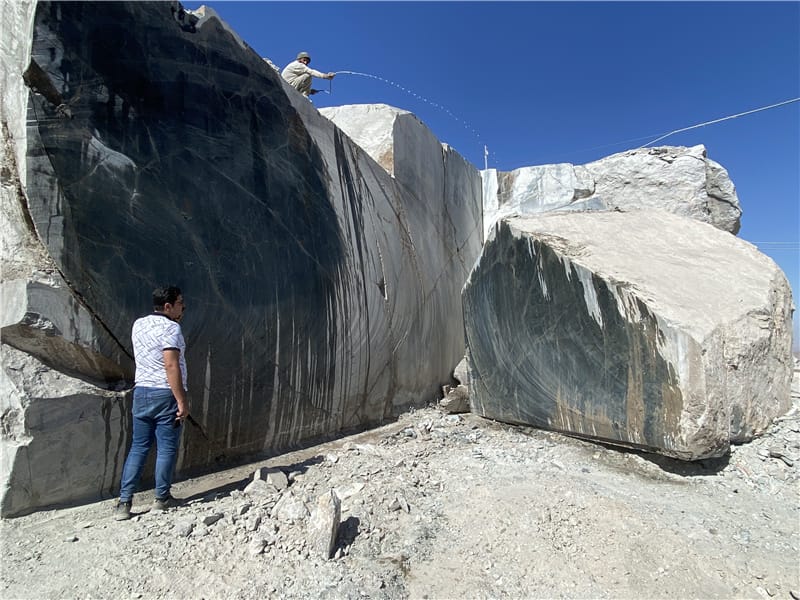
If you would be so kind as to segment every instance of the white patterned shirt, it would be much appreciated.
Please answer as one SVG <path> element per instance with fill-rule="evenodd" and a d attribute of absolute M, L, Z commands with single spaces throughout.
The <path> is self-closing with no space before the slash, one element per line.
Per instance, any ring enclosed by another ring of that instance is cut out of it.
<path fill-rule="evenodd" d="M 135 385 L 140 387 L 169 388 L 163 356 L 163 350 L 175 349 L 179 351 L 179 361 L 183 387 L 187 391 L 187 371 L 185 359 L 185 350 L 186 346 L 180 325 L 165 315 L 158 313 L 154 313 L 135 320 L 132 329 L 132 341 L 136 366 L 135 379 Z"/>

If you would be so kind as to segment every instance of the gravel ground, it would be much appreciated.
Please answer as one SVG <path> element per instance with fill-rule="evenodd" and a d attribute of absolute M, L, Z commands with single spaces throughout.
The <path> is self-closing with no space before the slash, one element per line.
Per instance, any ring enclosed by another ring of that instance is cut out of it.
<path fill-rule="evenodd" d="M 800 396 L 796 371 L 792 409 L 763 436 L 720 459 L 688 463 L 620 449 L 529 428 L 499 424 L 469 414 L 452 416 L 433 406 L 404 414 L 397 422 L 366 433 L 176 484 L 173 491 L 185 504 L 161 513 L 149 510 L 152 492 L 137 494 L 131 521 L 114 522 L 112 500 L 2 521 L 2 598 L 565 598 L 771 598 L 800 600 Z M 317 498 L 333 489 L 341 500 L 341 516 L 332 559 L 326 559 L 314 543 L 310 523 Z M 259 466 L 280 469 L 288 480 L 248 486 Z"/>

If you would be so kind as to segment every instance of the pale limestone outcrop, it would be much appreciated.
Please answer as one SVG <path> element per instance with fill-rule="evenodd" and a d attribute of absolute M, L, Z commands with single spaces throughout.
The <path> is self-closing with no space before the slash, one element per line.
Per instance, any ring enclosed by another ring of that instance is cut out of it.
<path fill-rule="evenodd" d="M 22 423 L 23 435 L 2 438 L 5 496 L 0 497 L 0 515 L 16 514 L 68 498 L 10 495 L 7 484 L 28 469 L 48 485 L 50 462 L 58 463 L 75 499 L 108 494 L 116 483 L 97 486 L 91 475 L 101 470 L 106 451 L 106 422 L 86 421 L 95 431 L 95 462 L 63 460 L 71 455 L 59 421 L 44 421 L 40 429 L 28 427 L 27 410 L 55 399 L 64 415 L 106 406 L 106 395 L 132 386 L 130 327 L 134 319 L 150 310 L 150 289 L 167 281 L 181 285 L 189 306 L 184 322 L 192 413 L 203 429 L 185 428 L 178 473 L 261 451 L 275 451 L 321 435 L 371 425 L 436 395 L 464 351 L 460 289 L 481 248 L 480 174 L 462 158 L 439 144 L 424 126 L 399 129 L 407 157 L 393 178 L 305 99 L 287 89 L 279 75 L 208 9 L 183 13 L 178 3 L 114 2 L 99 11 L 89 2 L 33 2 L 2 4 L 0 71 L 2 82 L 2 327 L 3 343 L 60 376 L 75 375 L 93 390 L 62 396 L 60 389 L 37 389 L 35 398 L 26 396 L 34 381 L 13 381 L 7 369 L 2 385 L 16 389 L 15 407 L 5 405 L 3 418 Z M 414 152 L 437 157 L 437 168 L 415 172 Z M 37 447 L 37 437 L 53 443 L 24 459 L 24 447 Z"/>
<path fill-rule="evenodd" d="M 723 455 L 731 442 L 748 441 L 790 407 L 792 299 L 788 282 L 776 264 L 750 244 L 699 221 L 659 211 L 558 213 L 505 219 L 496 225 L 463 291 L 465 320 L 470 361 L 470 399 L 472 412 L 494 419 L 529 424 L 650 450 L 686 460 Z"/>
<path fill-rule="evenodd" d="M 692 147 L 668 147 L 646 148 L 619 153 L 584 165 L 558 164 L 525 167 L 509 172 L 499 172 L 493 169 L 482 171 L 484 207 L 484 230 L 487 234 L 498 220 L 513 215 L 533 214 L 557 210 L 618 210 L 655 209 L 693 218 L 735 234 L 739 231 L 741 211 L 734 186 L 724 168 L 707 157 L 705 146 L 700 145 Z"/>

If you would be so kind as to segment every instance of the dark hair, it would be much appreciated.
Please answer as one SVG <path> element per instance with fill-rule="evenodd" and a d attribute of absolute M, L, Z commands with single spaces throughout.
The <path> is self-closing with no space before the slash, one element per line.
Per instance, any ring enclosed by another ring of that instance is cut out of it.
<path fill-rule="evenodd" d="M 163 286 L 165 287 L 158 288 L 154 290 L 152 296 L 154 309 L 159 310 L 163 309 L 166 303 L 175 304 L 177 299 L 182 293 L 180 288 L 176 286 Z"/>

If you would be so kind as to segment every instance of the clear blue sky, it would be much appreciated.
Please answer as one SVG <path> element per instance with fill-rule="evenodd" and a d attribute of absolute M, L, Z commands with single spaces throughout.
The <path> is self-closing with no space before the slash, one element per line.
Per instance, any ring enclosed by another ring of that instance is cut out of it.
<path fill-rule="evenodd" d="M 479 168 L 484 168 L 483 145 L 490 147 L 489 166 L 506 171 L 525 166 L 561 162 L 581 164 L 639 146 L 667 132 L 787 100 L 800 97 L 800 2 L 212 2 L 208 2 L 255 51 L 283 68 L 302 49 L 312 54 L 312 66 L 322 71 L 354 71 L 378 76 L 395 84 L 360 76 L 341 74 L 332 81 L 331 92 L 312 97 L 318 107 L 357 103 L 386 103 L 415 113 L 443 141 L 448 143 Z M 706 145 L 709 157 L 726 167 L 736 187 L 743 210 L 741 237 L 756 244 L 777 262 L 789 279 L 796 303 L 800 303 L 800 101 L 781 107 L 670 136 L 658 145 Z M 314 87 L 327 91 L 329 82 L 315 79 Z M 795 348 L 800 341 L 795 315 Z"/>

